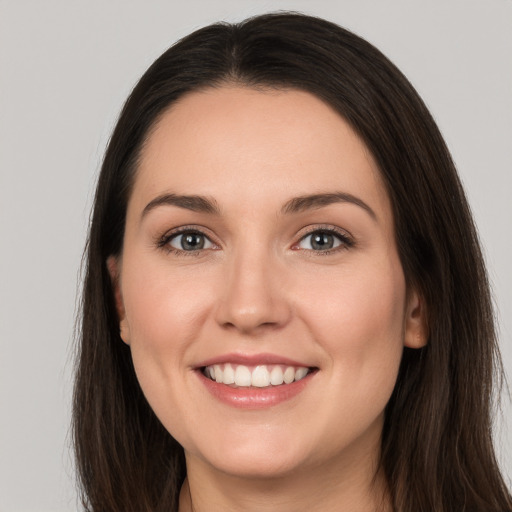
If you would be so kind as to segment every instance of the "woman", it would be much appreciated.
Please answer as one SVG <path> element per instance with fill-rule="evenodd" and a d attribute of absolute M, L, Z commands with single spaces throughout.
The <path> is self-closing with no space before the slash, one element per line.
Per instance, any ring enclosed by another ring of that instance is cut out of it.
<path fill-rule="evenodd" d="M 81 335 L 74 404 L 74 435 L 84 506 L 93 511 L 228 510 L 495 511 L 512 510 L 512 500 L 499 472 L 492 444 L 490 415 L 494 368 L 500 368 L 487 281 L 474 225 L 456 171 L 435 123 L 408 81 L 376 48 L 330 22 L 295 14 L 270 14 L 237 25 L 217 24 L 197 31 L 170 48 L 149 68 L 128 99 L 109 143 L 98 185 L 88 244 Z"/>

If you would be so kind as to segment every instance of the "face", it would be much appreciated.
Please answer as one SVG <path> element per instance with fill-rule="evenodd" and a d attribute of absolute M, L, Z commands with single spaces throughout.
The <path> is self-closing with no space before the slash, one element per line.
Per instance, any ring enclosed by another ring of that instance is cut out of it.
<path fill-rule="evenodd" d="M 423 343 L 420 301 L 412 289 L 408 291 L 394 241 L 391 206 L 375 162 L 360 139 L 338 114 L 316 97 L 302 91 L 259 91 L 225 86 L 186 95 L 161 118 L 144 149 L 128 207 L 122 256 L 108 261 L 115 286 L 122 338 L 130 347 L 137 376 L 145 396 L 161 422 L 184 447 L 189 465 L 196 463 L 228 473 L 258 477 L 284 475 L 300 468 L 344 466 L 376 456 L 385 407 L 394 387 L 404 344 L 417 347 Z"/>

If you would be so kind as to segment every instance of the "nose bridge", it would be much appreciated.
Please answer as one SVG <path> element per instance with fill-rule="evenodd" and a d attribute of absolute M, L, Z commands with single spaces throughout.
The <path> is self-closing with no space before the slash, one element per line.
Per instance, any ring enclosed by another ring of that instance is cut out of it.
<path fill-rule="evenodd" d="M 243 332 L 250 332 L 264 326 L 281 326 L 288 320 L 290 311 L 285 298 L 284 291 L 280 285 L 280 265 L 277 257 L 270 248 L 266 248 L 261 244 L 253 244 L 240 247 L 233 251 L 228 259 L 223 287 L 223 291 L 218 310 L 218 321 L 221 325 L 234 327 Z"/>

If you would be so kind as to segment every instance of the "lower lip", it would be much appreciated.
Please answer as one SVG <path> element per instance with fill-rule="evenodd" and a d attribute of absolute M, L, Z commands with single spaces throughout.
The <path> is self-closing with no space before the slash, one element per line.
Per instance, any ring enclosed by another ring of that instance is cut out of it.
<path fill-rule="evenodd" d="M 312 377 L 316 372 L 310 373 L 302 379 L 293 383 L 276 386 L 271 386 L 263 388 L 251 387 L 241 387 L 237 388 L 227 385 L 218 383 L 204 376 L 202 372 L 198 370 L 197 373 L 207 390 L 216 398 L 222 402 L 235 408 L 248 409 L 260 409 L 272 407 L 287 401 L 298 395 L 310 382 Z"/>

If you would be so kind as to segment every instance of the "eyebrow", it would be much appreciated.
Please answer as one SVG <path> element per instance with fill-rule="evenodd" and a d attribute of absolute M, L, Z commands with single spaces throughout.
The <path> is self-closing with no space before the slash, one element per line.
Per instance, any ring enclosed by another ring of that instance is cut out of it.
<path fill-rule="evenodd" d="M 370 206 L 357 197 L 347 193 L 341 192 L 335 192 L 333 193 L 322 193 L 297 197 L 292 199 L 285 204 L 282 209 L 282 213 L 287 214 L 302 212 L 308 210 L 321 208 L 332 204 L 341 203 L 351 203 L 363 209 L 371 216 L 373 220 L 377 220 L 377 216 Z"/>
<path fill-rule="evenodd" d="M 290 214 L 303 212 L 308 210 L 321 208 L 332 204 L 341 203 L 350 203 L 360 207 L 364 210 L 375 220 L 377 220 L 377 216 L 370 206 L 357 197 L 347 193 L 341 192 L 323 193 L 309 195 L 305 195 L 293 198 L 286 203 L 280 211 L 284 214 Z M 181 195 L 169 193 L 161 195 L 152 200 L 147 204 L 142 213 L 142 218 L 157 207 L 165 205 L 174 206 L 200 213 L 204 213 L 220 215 L 220 208 L 215 199 L 197 195 Z"/>
<path fill-rule="evenodd" d="M 171 194 L 164 194 L 155 198 L 146 205 L 142 213 L 142 217 L 144 217 L 151 211 L 160 206 L 167 205 L 174 206 L 200 213 L 204 213 L 220 215 L 220 209 L 216 201 L 212 198 L 195 195 L 180 195 L 169 193 Z"/>

